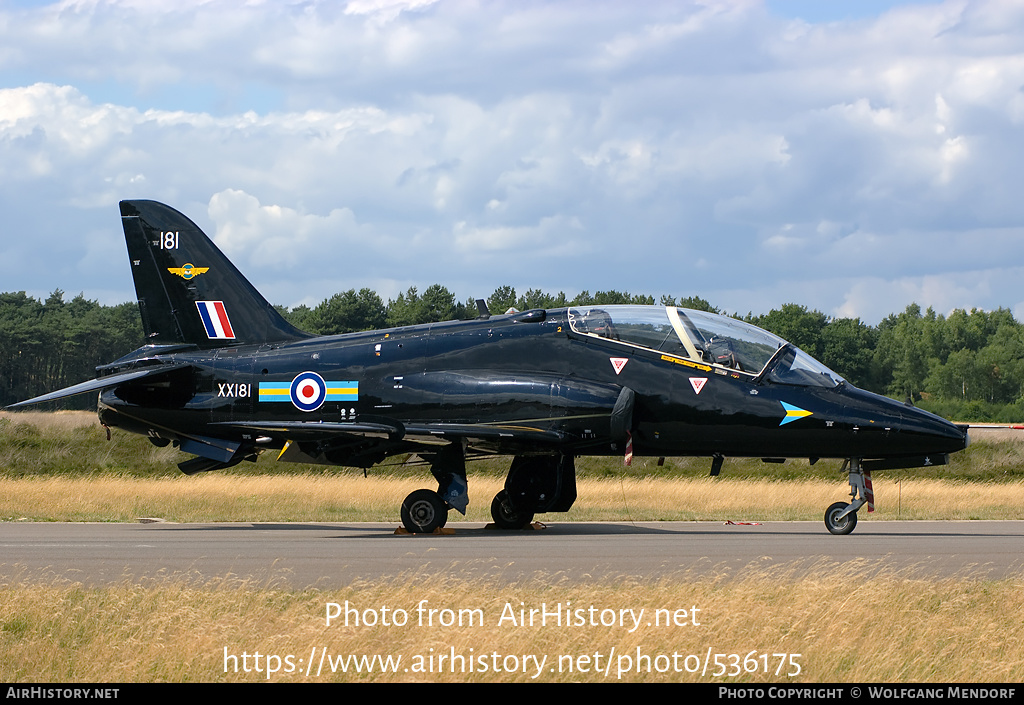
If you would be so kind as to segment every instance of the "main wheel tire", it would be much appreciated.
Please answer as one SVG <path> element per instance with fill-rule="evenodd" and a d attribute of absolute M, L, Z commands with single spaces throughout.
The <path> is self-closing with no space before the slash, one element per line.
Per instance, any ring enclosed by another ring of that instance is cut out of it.
<path fill-rule="evenodd" d="M 491 514 L 495 524 L 501 529 L 510 530 L 519 530 L 528 525 L 534 518 L 534 512 L 518 511 L 512 506 L 508 491 L 503 489 L 496 494 L 491 505 Z"/>
<path fill-rule="evenodd" d="M 437 492 L 427 489 L 420 489 L 409 494 L 403 502 L 401 509 L 401 518 L 404 526 L 411 533 L 432 533 L 435 529 L 443 527 L 447 522 L 448 509 L 447 505 Z"/>
<path fill-rule="evenodd" d="M 857 512 L 852 512 L 841 518 L 836 517 L 849 506 L 846 502 L 838 502 L 829 506 L 825 513 L 824 519 L 826 526 L 830 533 L 837 535 L 845 535 L 851 533 L 857 525 Z"/>

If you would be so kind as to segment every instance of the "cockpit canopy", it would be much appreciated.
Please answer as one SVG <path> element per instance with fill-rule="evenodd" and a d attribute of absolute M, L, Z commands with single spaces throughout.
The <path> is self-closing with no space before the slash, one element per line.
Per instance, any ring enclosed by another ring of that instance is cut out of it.
<path fill-rule="evenodd" d="M 573 307 L 568 310 L 570 329 L 579 334 L 609 339 L 628 345 L 656 351 L 701 363 L 740 372 L 758 380 L 791 385 L 833 387 L 843 382 L 843 378 L 795 346 L 769 332 L 739 320 L 702 311 L 672 307 L 607 305 L 590 307 Z"/>

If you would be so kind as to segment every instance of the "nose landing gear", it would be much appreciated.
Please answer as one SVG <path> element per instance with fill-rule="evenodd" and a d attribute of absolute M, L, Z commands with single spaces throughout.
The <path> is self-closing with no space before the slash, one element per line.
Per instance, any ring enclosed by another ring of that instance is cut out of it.
<path fill-rule="evenodd" d="M 844 462 L 843 469 L 849 468 L 849 481 L 851 488 L 852 503 L 838 502 L 830 505 L 825 513 L 824 520 L 829 532 L 836 535 L 846 535 L 853 531 L 857 523 L 857 512 L 864 504 L 868 504 L 868 512 L 874 511 L 873 490 L 870 471 L 862 468 L 860 459 L 854 458 Z"/>
<path fill-rule="evenodd" d="M 857 522 L 857 514 L 854 510 L 846 511 L 851 505 L 844 502 L 838 502 L 829 506 L 825 513 L 825 523 L 827 528 L 830 533 L 838 535 L 843 535 L 851 533 L 856 526 Z"/>

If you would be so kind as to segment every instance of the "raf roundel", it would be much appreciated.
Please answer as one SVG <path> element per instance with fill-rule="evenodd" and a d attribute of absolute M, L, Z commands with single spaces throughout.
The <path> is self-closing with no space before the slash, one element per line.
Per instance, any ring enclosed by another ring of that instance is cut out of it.
<path fill-rule="evenodd" d="M 327 394 L 327 385 L 321 376 L 314 372 L 307 371 L 296 376 L 292 381 L 290 387 L 290 397 L 293 404 L 299 409 L 306 412 L 312 412 L 319 408 L 325 401 Z"/>

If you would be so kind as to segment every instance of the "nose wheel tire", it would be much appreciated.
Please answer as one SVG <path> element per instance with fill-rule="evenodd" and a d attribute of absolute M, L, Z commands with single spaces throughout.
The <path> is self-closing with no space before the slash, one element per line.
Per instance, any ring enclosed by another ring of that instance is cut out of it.
<path fill-rule="evenodd" d="M 402 503 L 401 512 L 401 517 L 404 527 L 411 533 L 430 533 L 446 524 L 448 512 L 448 506 L 436 491 L 426 489 L 420 489 L 409 494 Z"/>
<path fill-rule="evenodd" d="M 501 529 L 510 530 L 522 529 L 532 521 L 535 513 L 517 510 L 513 507 L 507 490 L 502 490 L 493 498 L 491 506 L 491 514 L 495 524 Z"/>
<path fill-rule="evenodd" d="M 837 516 L 849 506 L 846 502 L 838 502 L 829 506 L 825 513 L 824 519 L 826 526 L 830 533 L 837 535 L 845 535 L 851 533 L 857 525 L 857 512 L 852 512 L 841 518 Z"/>

